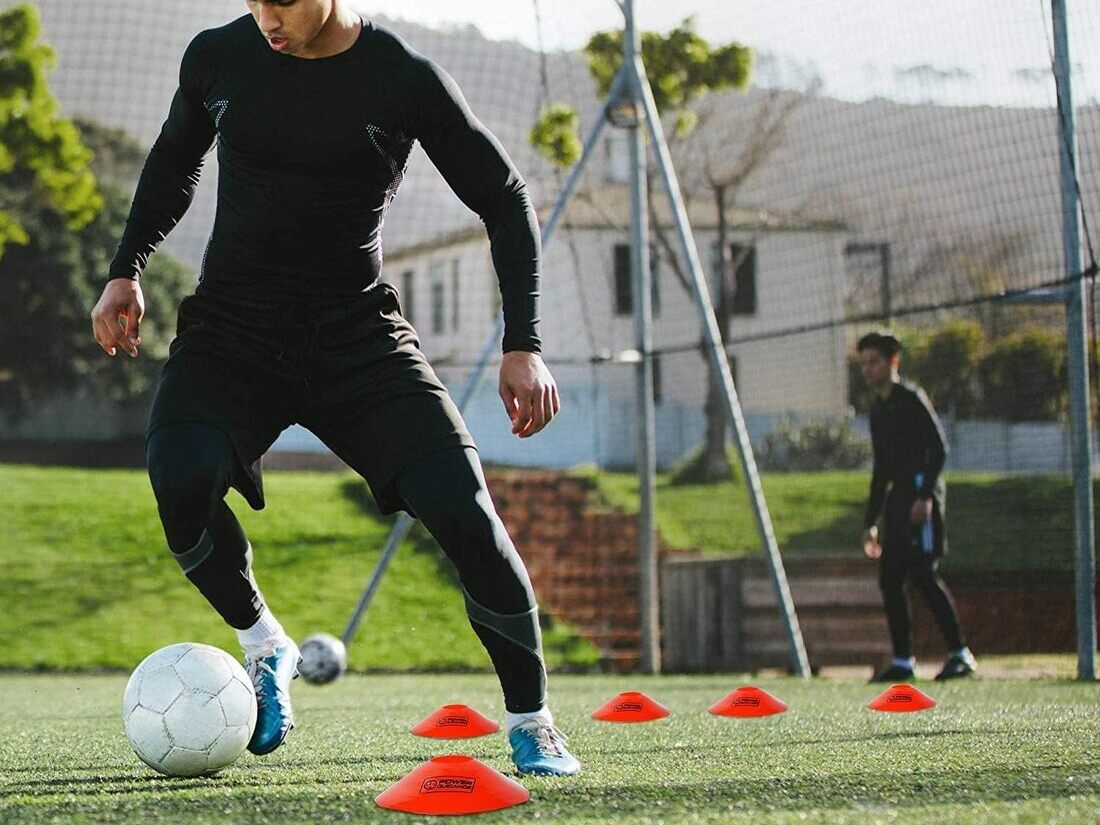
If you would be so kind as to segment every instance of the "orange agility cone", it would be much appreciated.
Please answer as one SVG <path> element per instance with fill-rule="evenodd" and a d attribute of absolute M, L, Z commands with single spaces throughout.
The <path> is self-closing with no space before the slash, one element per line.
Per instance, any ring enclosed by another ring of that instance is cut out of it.
<path fill-rule="evenodd" d="M 866 706 L 877 711 L 890 712 L 914 712 L 928 709 L 933 707 L 937 704 L 936 700 L 909 684 L 894 684 Z"/>
<path fill-rule="evenodd" d="M 449 704 L 441 707 L 409 730 L 417 736 L 436 738 L 471 738 L 485 735 L 501 730 L 498 724 L 467 705 L 461 704 Z"/>
<path fill-rule="evenodd" d="M 762 717 L 782 713 L 788 709 L 788 705 L 765 691 L 753 686 L 742 686 L 732 692 L 709 708 L 710 713 L 722 716 L 742 718 L 749 717 Z"/>
<path fill-rule="evenodd" d="M 434 758 L 421 764 L 402 779 L 392 785 L 375 798 L 376 804 L 383 808 L 418 814 L 454 815 L 479 813 L 502 809 L 526 802 L 530 798 L 526 788 L 472 757 L 461 755 L 449 755 Z"/>
<path fill-rule="evenodd" d="M 592 713 L 594 719 L 605 721 L 630 723 L 650 721 L 670 716 L 670 712 L 668 708 L 640 692 L 622 692 Z"/>

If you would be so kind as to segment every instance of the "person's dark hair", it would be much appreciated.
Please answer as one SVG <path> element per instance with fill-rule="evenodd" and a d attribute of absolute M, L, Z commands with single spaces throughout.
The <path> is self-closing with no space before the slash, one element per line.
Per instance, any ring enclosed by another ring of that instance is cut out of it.
<path fill-rule="evenodd" d="M 875 349 L 888 359 L 899 353 L 902 348 L 900 340 L 892 333 L 888 331 L 873 331 L 862 336 L 859 340 L 857 346 L 857 351 L 861 353 L 867 349 Z"/>

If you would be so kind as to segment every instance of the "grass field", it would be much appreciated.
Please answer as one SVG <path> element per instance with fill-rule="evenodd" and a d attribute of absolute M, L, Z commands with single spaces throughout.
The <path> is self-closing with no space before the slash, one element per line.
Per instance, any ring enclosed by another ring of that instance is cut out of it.
<path fill-rule="evenodd" d="M 533 798 L 522 808 L 476 817 L 478 822 L 621 823 L 916 823 L 1093 823 L 1100 803 L 1100 695 L 1096 686 L 1064 681 L 992 681 L 922 686 L 940 701 L 939 707 L 915 715 L 876 714 L 862 708 L 878 690 L 853 680 L 766 678 L 755 682 L 791 704 L 789 713 L 761 720 L 728 720 L 709 715 L 705 709 L 742 681 L 730 676 L 666 677 L 556 676 L 550 684 L 555 711 L 585 769 L 574 779 L 523 779 Z M 444 820 L 385 812 L 373 806 L 373 797 L 425 759 L 450 752 L 466 752 L 511 775 L 507 747 L 501 734 L 455 744 L 415 738 L 406 729 L 445 701 L 467 702 L 499 719 L 499 695 L 492 676 L 353 676 L 324 688 L 295 683 L 294 693 L 300 725 L 284 748 L 265 759 L 247 755 L 217 777 L 184 780 L 159 777 L 134 758 L 121 731 L 119 709 L 125 676 L 0 675 L 0 822 L 203 823 L 439 822 Z M 672 718 L 644 725 L 609 725 L 589 719 L 590 710 L 626 688 L 645 691 L 673 709 Z"/>
<path fill-rule="evenodd" d="M 0 466 L 0 570 L 0 604 L 14 608 L 0 611 L 0 668 L 39 669 L 131 668 L 151 650 L 185 638 L 233 648 L 233 636 L 186 581 L 167 553 L 147 479 L 142 471 Z M 377 558 L 392 520 L 378 516 L 362 482 L 350 474 L 279 472 L 267 474 L 268 509 L 254 513 L 233 493 L 232 501 L 254 544 L 259 581 L 290 632 L 299 637 L 318 630 L 340 633 Z M 422 530 L 394 561 L 353 650 L 352 665 L 360 670 L 489 669 L 489 661 L 467 623 L 453 568 Z M 1004 478 L 961 474 L 952 478 L 949 496 L 951 550 L 945 567 L 1029 569 L 1038 572 L 1072 569 L 1070 498 L 1066 479 L 1055 477 Z M 763 481 L 780 544 L 787 558 L 857 551 L 851 539 L 858 534 L 867 481 L 865 473 L 771 474 Z M 671 487 L 663 477 L 657 493 L 661 536 L 670 546 L 733 554 L 756 554 L 757 540 L 744 488 L 728 484 Z M 552 665 L 583 668 L 598 660 L 598 650 L 558 622 L 543 628 L 548 657 Z M 593 506 L 637 508 L 632 475 L 602 472 L 594 477 Z"/>
<path fill-rule="evenodd" d="M 142 471 L 0 466 L 0 611 L 0 668 L 132 668 L 150 651 L 179 640 L 195 640 L 236 650 L 234 635 L 182 575 L 167 550 L 147 478 Z M 232 502 L 254 545 L 258 580 L 288 631 L 298 638 L 317 630 L 340 634 L 380 553 L 392 519 L 377 516 L 363 483 L 354 476 L 328 473 L 270 473 L 266 479 L 268 508 L 256 514 L 233 492 Z M 452 565 L 422 531 L 415 531 L 411 545 L 397 554 L 356 641 L 352 663 L 360 669 L 490 669 L 490 661 L 470 628 Z M 549 662 L 582 666 L 598 659 L 598 650 L 558 623 L 543 630 Z"/>
<path fill-rule="evenodd" d="M 1008 476 L 979 473 L 949 473 L 948 478 L 948 533 L 950 549 L 943 569 L 1073 570 L 1073 527 L 1072 494 L 1069 478 L 1058 476 Z M 858 544 L 870 479 L 867 472 L 765 473 L 762 484 L 780 548 L 788 558 L 822 555 L 859 554 Z M 759 542 L 745 486 L 731 482 L 703 485 L 672 485 L 663 473 L 657 483 L 657 515 L 661 537 L 671 547 L 699 549 L 708 554 L 758 555 Z M 597 491 L 596 502 L 634 512 L 637 508 L 637 479 L 632 473 L 591 473 Z"/>

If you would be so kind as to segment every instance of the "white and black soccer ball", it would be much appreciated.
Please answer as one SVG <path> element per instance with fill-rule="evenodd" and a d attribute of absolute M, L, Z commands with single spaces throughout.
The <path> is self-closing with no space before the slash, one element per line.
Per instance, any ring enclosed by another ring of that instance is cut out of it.
<path fill-rule="evenodd" d="M 300 646 L 301 663 L 299 665 L 299 672 L 306 681 L 315 684 L 326 684 L 335 681 L 347 670 L 347 652 L 344 643 L 338 638 L 326 633 L 315 633 L 304 639 Z"/>
<path fill-rule="evenodd" d="M 150 654 L 133 672 L 124 692 L 122 714 L 126 736 L 138 757 L 158 772 L 172 776 L 189 777 L 213 772 L 228 766 L 240 756 L 251 738 L 257 719 L 257 702 L 252 683 L 241 665 L 225 651 L 209 645 L 179 642 Z"/>

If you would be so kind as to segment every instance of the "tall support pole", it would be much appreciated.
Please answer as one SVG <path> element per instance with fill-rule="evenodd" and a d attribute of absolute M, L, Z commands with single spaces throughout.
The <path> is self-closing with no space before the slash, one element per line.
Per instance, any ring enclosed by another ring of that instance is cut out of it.
<path fill-rule="evenodd" d="M 587 164 L 595 150 L 608 118 L 609 112 L 625 83 L 624 74 L 621 70 L 612 83 L 608 99 L 596 120 L 586 140 L 581 158 L 572 171 L 550 216 L 541 229 L 541 242 L 543 246 L 548 244 L 569 204 Z M 346 646 L 350 645 L 393 557 L 413 526 L 415 519 L 403 512 L 391 529 L 382 553 L 342 633 L 342 639 Z M 458 409 L 463 412 L 480 385 L 495 350 L 504 333 L 504 323 L 502 315 L 483 345 L 478 362 L 469 376 L 457 401 Z"/>
<path fill-rule="evenodd" d="M 631 256 L 636 347 L 640 356 L 636 369 L 637 467 L 640 499 L 638 520 L 639 549 L 640 666 L 644 673 L 658 673 L 661 669 L 657 546 L 655 518 L 656 434 L 653 392 L 652 331 L 652 281 L 648 218 L 646 152 L 639 78 L 636 68 L 640 63 L 641 39 L 634 15 L 634 0 L 625 0 L 623 7 L 625 18 L 623 69 L 628 77 L 627 92 L 633 102 L 634 118 L 630 126 L 630 178 L 632 243 Z"/>
<path fill-rule="evenodd" d="M 809 678 L 811 671 L 795 608 L 763 492 L 750 441 L 702 269 L 698 252 L 689 224 L 678 181 L 643 64 L 638 58 L 635 64 L 639 95 L 645 107 L 645 115 L 665 189 L 673 212 L 682 255 L 687 263 L 712 369 L 716 371 L 722 387 L 725 406 L 735 436 L 742 469 L 749 491 L 758 530 L 786 630 L 792 672 Z"/>
<path fill-rule="evenodd" d="M 1067 357 L 1076 537 L 1075 567 L 1078 658 L 1078 679 L 1091 681 L 1096 679 L 1096 624 L 1094 538 L 1094 505 L 1091 486 L 1092 472 L 1092 444 L 1090 422 L 1090 401 L 1085 308 L 1085 285 L 1081 275 L 1082 271 L 1078 192 L 1076 178 L 1076 145 L 1066 10 L 1066 0 L 1052 0 L 1052 11 L 1055 55 L 1055 74 L 1058 102 L 1058 124 L 1063 240 L 1065 271 L 1069 281 L 1066 292 Z"/>

